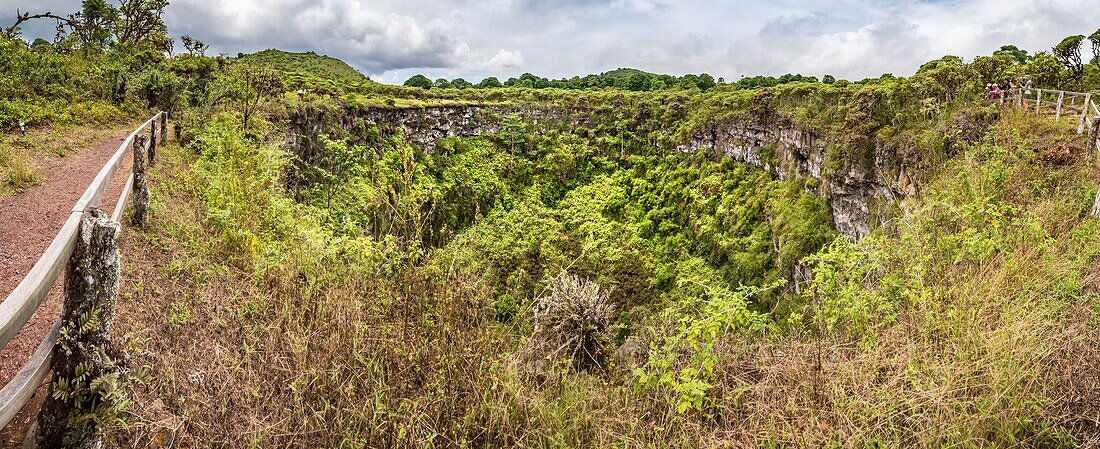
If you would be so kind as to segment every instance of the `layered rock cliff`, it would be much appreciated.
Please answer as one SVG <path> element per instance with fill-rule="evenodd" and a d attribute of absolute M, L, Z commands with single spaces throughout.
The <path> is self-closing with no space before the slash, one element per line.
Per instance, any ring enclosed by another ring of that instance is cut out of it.
<path fill-rule="evenodd" d="M 687 141 L 673 149 L 684 153 L 715 152 L 770 171 L 781 178 L 800 177 L 816 180 L 808 184 L 829 201 L 836 229 L 853 240 L 863 239 L 878 223 L 889 217 L 890 206 L 900 199 L 917 194 L 917 188 L 913 155 L 901 153 L 896 149 L 877 142 L 872 153 L 859 156 L 840 156 L 831 149 L 834 144 L 820 133 L 804 128 L 788 119 L 772 113 L 750 113 L 739 118 L 711 122 L 693 134 Z M 291 115 L 288 143 L 298 157 L 299 163 L 314 164 L 324 157 L 324 148 L 318 136 L 334 127 L 352 137 L 348 144 L 369 145 L 367 133 L 354 131 L 370 127 L 384 135 L 402 131 L 411 142 L 432 153 L 438 139 L 497 133 L 501 131 L 504 116 L 519 113 L 528 123 L 564 125 L 576 128 L 585 126 L 590 119 L 578 112 L 560 109 L 505 106 L 441 106 L 424 108 L 338 108 L 326 109 L 304 108 Z"/>
<path fill-rule="evenodd" d="M 713 151 L 772 172 L 782 179 L 794 176 L 814 179 L 815 189 L 829 201 L 835 228 L 856 241 L 868 235 L 873 227 L 889 217 L 889 204 L 917 193 L 917 186 L 914 180 L 911 155 L 900 154 L 896 149 L 882 144 L 876 145 L 869 161 L 861 157 L 830 157 L 831 142 L 819 133 L 800 127 L 790 120 L 776 116 L 763 117 L 751 115 L 738 120 L 713 122 L 698 132 L 676 150 L 687 153 Z"/>

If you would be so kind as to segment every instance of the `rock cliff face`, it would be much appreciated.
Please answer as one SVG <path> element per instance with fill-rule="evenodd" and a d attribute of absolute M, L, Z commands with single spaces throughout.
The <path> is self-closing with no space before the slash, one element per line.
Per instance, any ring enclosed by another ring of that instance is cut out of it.
<path fill-rule="evenodd" d="M 780 178 L 799 177 L 816 179 L 814 188 L 829 201 L 836 230 L 857 241 L 868 235 L 871 229 L 888 215 L 886 206 L 902 198 L 916 194 L 916 184 L 912 176 L 912 155 L 901 154 L 892 148 L 877 144 L 872 154 L 865 154 L 860 157 L 829 157 L 830 142 L 819 134 L 801 127 L 788 119 L 774 115 L 749 114 L 744 118 L 712 122 L 675 149 L 683 153 L 716 152 L 775 173 Z M 545 109 L 516 107 L 475 106 L 444 106 L 415 109 L 403 108 L 341 109 L 331 110 L 303 109 L 291 115 L 288 142 L 301 163 L 314 164 L 324 156 L 319 134 L 334 126 L 355 137 L 355 130 L 374 125 L 383 135 L 403 131 L 410 141 L 430 152 L 434 150 L 436 141 L 443 138 L 498 133 L 502 128 L 503 117 L 514 113 L 522 115 L 528 123 L 565 125 L 580 127 L 587 125 L 590 119 L 578 113 L 552 108 Z M 352 138 L 351 144 L 370 144 L 361 137 L 359 142 Z"/>
<path fill-rule="evenodd" d="M 712 123 L 692 136 L 690 140 L 676 149 L 683 152 L 713 151 L 775 173 L 781 179 L 796 176 L 818 180 L 816 190 L 829 201 L 836 230 L 857 241 L 868 235 L 873 227 L 888 216 L 886 205 L 916 194 L 916 184 L 910 176 L 912 155 L 899 154 L 896 149 L 878 144 L 868 160 L 863 157 L 834 157 L 832 161 L 828 160 L 830 142 L 819 134 L 802 128 L 786 118 L 749 116 L 740 120 Z"/>

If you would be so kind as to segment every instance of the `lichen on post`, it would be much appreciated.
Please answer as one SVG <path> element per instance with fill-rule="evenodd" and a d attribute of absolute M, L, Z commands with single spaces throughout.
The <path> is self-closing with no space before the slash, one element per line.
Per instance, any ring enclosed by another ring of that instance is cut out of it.
<path fill-rule="evenodd" d="M 150 166 L 155 165 L 156 154 L 157 146 L 157 125 L 156 121 L 153 121 L 150 126 L 149 146 L 148 155 L 148 163 Z"/>
<path fill-rule="evenodd" d="M 86 212 L 82 218 L 75 247 L 66 269 L 64 284 L 64 300 L 61 329 L 51 367 L 55 376 L 39 414 L 33 441 L 36 448 L 97 448 L 102 446 L 102 427 L 117 420 L 126 402 L 121 387 L 126 377 L 127 356 L 113 344 L 110 334 L 113 323 L 113 314 L 118 294 L 121 269 L 118 248 L 121 227 L 104 212 L 93 208 Z"/>
<path fill-rule="evenodd" d="M 133 156 L 133 173 L 134 179 L 132 197 L 133 197 L 131 223 L 136 226 L 144 227 L 147 221 L 147 211 L 149 200 L 149 194 L 146 175 L 146 155 L 144 151 L 146 136 L 140 135 L 134 139 Z"/>

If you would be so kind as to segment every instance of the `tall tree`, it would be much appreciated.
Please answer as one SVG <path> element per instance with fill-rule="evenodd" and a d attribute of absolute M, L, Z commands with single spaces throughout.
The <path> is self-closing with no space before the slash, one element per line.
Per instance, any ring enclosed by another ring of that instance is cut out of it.
<path fill-rule="evenodd" d="M 180 37 L 183 44 L 190 55 L 195 56 L 204 56 L 206 50 L 209 46 L 204 42 L 189 35 L 184 35 Z"/>
<path fill-rule="evenodd" d="M 1005 45 L 993 53 L 996 55 L 1007 55 L 1013 58 L 1017 64 L 1025 64 L 1029 58 L 1028 52 L 1019 48 L 1014 45 Z"/>
<path fill-rule="evenodd" d="M 417 74 L 412 77 L 405 82 L 403 86 L 410 87 L 414 87 L 424 89 L 430 89 L 433 84 L 431 80 L 425 76 L 421 74 Z"/>
<path fill-rule="evenodd" d="M 121 15 L 118 9 L 104 0 L 83 0 L 82 9 L 78 16 L 79 20 L 70 23 L 73 32 L 81 41 L 85 50 L 89 47 L 103 49 L 109 45 L 116 27 Z"/>
<path fill-rule="evenodd" d="M 1088 37 L 1091 42 L 1092 46 L 1093 57 L 1091 62 L 1096 65 L 1100 66 L 1100 28 Z"/>
<path fill-rule="evenodd" d="M 121 16 L 115 29 L 116 44 L 125 47 L 144 47 L 158 51 L 167 52 L 171 50 L 171 44 L 167 34 L 167 27 L 162 17 L 165 8 L 169 4 L 168 0 L 120 0 L 118 11 Z"/>
<path fill-rule="evenodd" d="M 1080 88 L 1083 81 L 1083 66 L 1081 54 L 1081 45 L 1085 38 L 1083 35 L 1073 35 L 1065 38 L 1057 45 L 1053 49 L 1053 54 L 1071 73 Z"/>
<path fill-rule="evenodd" d="M 495 88 L 499 88 L 503 87 L 503 85 L 498 78 L 490 76 L 484 79 L 475 86 L 480 89 Z"/>

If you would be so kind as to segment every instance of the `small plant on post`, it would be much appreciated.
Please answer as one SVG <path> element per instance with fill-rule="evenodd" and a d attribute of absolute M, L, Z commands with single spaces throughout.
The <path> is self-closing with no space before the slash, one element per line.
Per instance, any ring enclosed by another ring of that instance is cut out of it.
<path fill-rule="evenodd" d="M 133 146 L 133 174 L 134 178 L 133 187 L 133 208 L 131 220 L 132 224 L 139 227 L 144 227 L 147 221 L 147 209 L 149 201 L 149 194 L 146 175 L 146 159 L 145 148 L 146 136 L 141 135 L 135 138 Z"/>
<path fill-rule="evenodd" d="M 65 297 L 60 331 L 51 368 L 55 376 L 39 414 L 33 441 L 36 448 L 102 448 L 102 426 L 117 422 L 127 403 L 121 387 L 126 377 L 128 360 L 125 354 L 112 343 L 110 335 L 119 286 L 120 264 L 117 244 L 121 229 L 119 224 L 109 219 L 105 212 L 94 208 L 84 214 L 78 233 L 76 245 L 66 268 L 64 287 Z"/>

